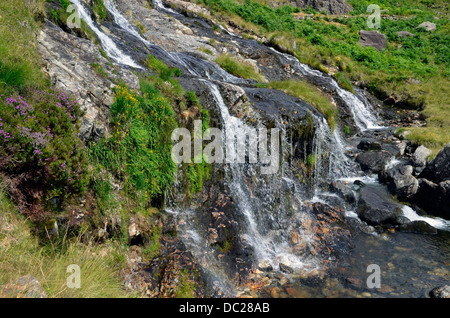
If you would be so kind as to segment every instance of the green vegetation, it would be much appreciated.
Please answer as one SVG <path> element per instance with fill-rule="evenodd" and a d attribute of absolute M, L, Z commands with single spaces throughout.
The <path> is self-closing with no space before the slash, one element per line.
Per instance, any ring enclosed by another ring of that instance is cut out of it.
<path fill-rule="evenodd" d="M 103 0 L 93 0 L 93 10 L 99 17 L 101 21 L 106 19 L 108 13 L 106 8 L 103 2 Z M 68 0 L 63 0 L 66 1 Z"/>
<path fill-rule="evenodd" d="M 40 70 L 40 63 L 34 63 L 40 58 L 35 46 L 36 38 L 37 34 L 40 29 L 40 23 L 35 21 L 34 17 L 44 12 L 44 1 L 32 1 L 27 6 L 19 5 L 17 0 L 1 0 L 0 6 L 0 94 L 2 94 L 26 85 L 33 85 L 36 87 L 47 87 L 48 81 Z"/>
<path fill-rule="evenodd" d="M 301 99 L 307 102 L 313 106 L 327 118 L 330 128 L 334 129 L 336 122 L 337 109 L 332 103 L 329 97 L 313 85 L 305 81 L 285 80 L 287 81 L 275 81 L 271 82 L 266 85 L 267 87 L 275 89 L 280 90 L 290 95 Z"/>
<path fill-rule="evenodd" d="M 113 131 L 110 138 L 101 140 L 89 148 L 91 158 L 111 172 L 118 178 L 125 182 L 126 190 L 135 198 L 144 202 L 160 196 L 173 182 L 176 168 L 171 158 L 171 147 L 170 134 L 175 127 L 174 114 L 170 104 L 151 83 L 141 79 L 141 95 L 123 86 L 117 87 L 115 102 L 111 107 Z"/>
<path fill-rule="evenodd" d="M 259 71 L 256 66 L 239 58 L 226 53 L 225 53 L 218 56 L 215 61 L 217 63 L 225 70 L 233 75 L 247 79 L 253 79 L 259 82 L 265 82 L 267 81 L 264 77 Z"/>
<path fill-rule="evenodd" d="M 198 50 L 207 54 L 212 55 L 213 55 L 213 52 L 209 49 L 205 47 L 199 47 Z"/>
<path fill-rule="evenodd" d="M 32 275 L 39 281 L 49 297 L 67 298 L 71 297 L 84 298 L 93 298 L 100 297 L 111 298 L 136 296 L 124 291 L 118 273 L 122 265 L 117 256 L 123 254 L 122 248 L 116 244 L 101 245 L 86 245 L 81 243 L 79 238 L 69 239 L 65 237 L 61 242 L 44 245 L 40 244 L 36 236 L 31 232 L 29 222 L 22 217 L 6 195 L 2 187 L 0 191 L 0 252 L 0 285 L 4 285 L 12 282 L 25 275 Z M 81 288 L 68 288 L 66 283 L 70 273 L 67 273 L 67 267 L 72 264 L 80 266 L 81 276 Z"/>

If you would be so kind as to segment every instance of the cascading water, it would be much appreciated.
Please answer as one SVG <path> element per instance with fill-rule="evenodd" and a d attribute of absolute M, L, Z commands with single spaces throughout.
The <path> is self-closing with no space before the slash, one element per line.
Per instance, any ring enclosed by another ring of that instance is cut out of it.
<path fill-rule="evenodd" d="M 352 114 L 356 125 L 362 131 L 369 129 L 380 129 L 384 127 L 378 125 L 378 120 L 373 110 L 368 102 L 360 99 L 350 92 L 340 87 L 332 77 L 326 76 L 321 72 L 313 69 L 307 65 L 303 64 L 295 57 L 291 55 L 280 52 L 271 47 L 272 51 L 290 62 L 291 67 L 298 71 L 302 74 L 311 78 L 318 79 L 323 83 L 327 85 L 339 95 L 344 101 L 346 103 Z"/>
<path fill-rule="evenodd" d="M 105 0 L 104 3 L 106 8 L 112 15 L 117 25 L 144 44 L 152 53 L 172 63 L 183 70 L 196 77 L 200 77 L 234 83 L 245 83 L 247 81 L 230 74 L 218 66 L 217 64 L 182 53 L 169 52 L 158 46 L 150 42 L 141 36 L 136 27 L 131 24 L 119 11 L 114 4 L 112 0 Z M 173 13 L 173 10 L 167 9 L 163 7 L 161 1 L 155 1 L 154 3 L 155 7 Z"/>
<path fill-rule="evenodd" d="M 92 19 L 90 15 L 87 11 L 84 4 L 79 0 L 70 0 L 75 7 L 75 9 L 81 19 L 86 22 L 89 27 L 96 35 L 100 41 L 103 48 L 108 56 L 118 63 L 124 65 L 139 69 L 142 69 L 132 58 L 121 51 L 110 37 L 103 32 L 95 23 Z"/>
<path fill-rule="evenodd" d="M 314 259 L 308 259 L 302 258 L 292 253 L 288 243 L 283 237 L 277 237 L 281 233 L 276 233 L 275 228 L 282 226 L 285 233 L 289 232 L 289 228 L 283 223 L 283 211 L 276 212 L 271 210 L 270 206 L 276 209 L 284 209 L 282 207 L 274 205 L 274 197 L 270 189 L 277 189 L 279 184 L 290 180 L 292 180 L 279 174 L 271 175 L 267 180 L 261 177 L 259 172 L 260 164 L 250 164 L 233 162 L 226 167 L 227 178 L 233 199 L 237 203 L 240 212 L 244 215 L 247 222 L 246 240 L 249 241 L 255 250 L 256 258 L 260 261 L 264 260 L 276 268 L 282 263 L 290 264 L 291 268 L 304 269 L 312 269 L 318 267 Z M 217 86 L 211 82 L 204 81 L 213 96 L 220 113 L 223 124 L 223 139 L 226 143 L 226 151 L 231 152 L 236 152 L 234 137 L 238 131 L 242 136 L 246 134 L 245 130 L 249 128 L 237 117 L 231 116 Z M 246 175 L 250 175 L 255 184 L 254 189 L 266 189 L 263 196 L 250 188 L 245 181 Z M 300 198 L 296 198 L 299 205 L 296 210 L 298 218 L 307 217 L 308 214 L 300 213 Z M 270 219 L 270 223 L 275 224 L 274 230 L 267 227 L 267 219 Z M 306 235 L 302 238 L 307 242 L 309 238 Z M 300 195 L 298 192 L 293 195 Z"/>

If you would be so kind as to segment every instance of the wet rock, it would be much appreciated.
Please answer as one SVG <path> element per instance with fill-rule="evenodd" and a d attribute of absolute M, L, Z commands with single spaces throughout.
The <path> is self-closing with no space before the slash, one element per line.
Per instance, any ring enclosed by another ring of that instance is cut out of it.
<path fill-rule="evenodd" d="M 382 189 L 371 186 L 366 186 L 361 191 L 357 211 L 359 217 L 364 221 L 371 225 L 399 225 L 398 217 L 402 215 L 401 205 L 395 202 L 390 198 L 388 193 Z"/>
<path fill-rule="evenodd" d="M 368 46 L 376 48 L 379 52 L 380 51 L 387 47 L 386 46 L 387 42 L 386 36 L 378 31 L 367 31 L 361 30 L 360 32 L 359 30 L 360 39 L 358 43 L 362 46 Z"/>
<path fill-rule="evenodd" d="M 376 173 L 382 171 L 388 162 L 391 157 L 389 153 L 381 151 L 375 152 L 377 151 L 369 151 L 360 154 L 356 157 L 355 161 L 360 164 L 362 170 L 366 172 L 371 172 Z"/>
<path fill-rule="evenodd" d="M 261 261 L 258 265 L 258 269 L 262 270 L 260 271 L 268 272 L 273 270 L 273 268 L 271 264 L 270 264 L 265 260 Z"/>
<path fill-rule="evenodd" d="M 450 298 L 450 285 L 447 285 L 443 286 L 437 287 L 431 290 L 429 294 L 430 294 L 430 297 L 435 298 Z"/>
<path fill-rule="evenodd" d="M 421 178 L 425 178 L 431 181 L 438 183 L 450 179 L 450 142 L 440 151 L 432 161 L 428 163 L 424 170 L 423 170 L 419 176 Z"/>
<path fill-rule="evenodd" d="M 436 234 L 438 233 L 437 229 L 432 226 L 426 222 L 421 220 L 417 220 L 415 221 L 409 222 L 405 224 L 403 224 L 399 226 L 399 230 L 403 232 L 407 232 L 423 234 Z"/>
<path fill-rule="evenodd" d="M 436 24 L 428 21 L 426 21 L 417 26 L 417 28 L 432 32 L 436 30 Z"/>
<path fill-rule="evenodd" d="M 337 194 L 347 202 L 347 203 L 352 204 L 356 202 L 356 197 L 355 193 L 348 184 L 345 184 L 341 182 L 333 182 L 330 186 L 330 191 Z"/>
<path fill-rule="evenodd" d="M 382 148 L 381 144 L 379 142 L 367 140 L 361 140 L 357 147 L 359 149 L 367 151 L 368 150 L 381 150 Z"/>
<path fill-rule="evenodd" d="M 291 274 L 295 272 L 294 271 L 290 266 L 283 263 L 279 263 L 279 267 L 280 271 L 287 274 Z"/>
<path fill-rule="evenodd" d="M 406 200 L 412 198 L 417 192 L 419 187 L 419 183 L 417 179 L 412 175 L 413 171 L 413 167 L 409 165 L 398 164 L 393 167 L 384 171 L 382 171 L 378 174 L 380 182 L 387 184 L 389 189 L 393 195 L 398 195 L 399 199 Z"/>
<path fill-rule="evenodd" d="M 416 204 L 430 214 L 446 218 L 450 218 L 450 180 L 444 181 L 437 184 L 433 182 L 423 178 L 419 178 L 419 188 L 415 196 L 410 201 Z"/>
<path fill-rule="evenodd" d="M 431 150 L 430 150 L 422 145 L 415 150 L 415 151 L 412 158 L 412 163 L 413 161 L 414 166 L 419 167 L 425 167 L 425 166 L 427 163 L 427 157 L 431 155 L 432 154 Z"/>
<path fill-rule="evenodd" d="M 39 281 L 34 277 L 30 275 L 25 276 L 21 277 L 13 283 L 8 284 L 4 286 L 0 286 L 0 295 L 4 294 L 6 297 L 17 298 L 47 298 L 47 294 L 42 286 L 41 286 Z"/>

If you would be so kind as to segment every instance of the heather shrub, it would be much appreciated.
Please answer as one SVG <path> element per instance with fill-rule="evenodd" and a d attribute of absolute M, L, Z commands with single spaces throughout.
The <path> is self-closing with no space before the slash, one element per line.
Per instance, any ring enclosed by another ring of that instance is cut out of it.
<path fill-rule="evenodd" d="M 34 217 L 38 217 L 39 212 L 43 212 L 46 201 L 57 198 L 61 202 L 74 194 L 84 192 L 88 181 L 86 148 L 77 136 L 78 126 L 77 118 L 82 115 L 77 102 L 64 93 L 56 90 L 39 90 L 27 89 L 24 94 L 0 95 L 0 169 L 6 172 L 11 181 L 10 188 L 14 197 L 23 208 L 24 212 Z"/>

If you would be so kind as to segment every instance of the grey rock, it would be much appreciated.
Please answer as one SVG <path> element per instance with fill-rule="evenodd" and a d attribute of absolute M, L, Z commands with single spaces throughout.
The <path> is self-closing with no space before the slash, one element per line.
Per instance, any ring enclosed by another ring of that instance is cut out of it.
<path fill-rule="evenodd" d="M 427 163 L 427 157 L 431 155 L 432 153 L 432 151 L 422 145 L 415 150 L 412 159 L 413 164 L 418 167 L 425 167 L 425 166 Z"/>
<path fill-rule="evenodd" d="M 329 14 L 337 14 L 341 15 L 350 12 L 353 8 L 348 4 L 347 4 L 345 0 L 291 0 L 290 3 L 301 8 L 305 8 L 309 6 L 315 9 L 320 12 L 325 11 Z"/>
<path fill-rule="evenodd" d="M 373 47 L 380 51 L 386 48 L 387 42 L 386 36 L 378 31 L 366 31 L 362 30 L 359 32 L 360 38 L 360 39 L 358 43 L 362 46 L 366 47 L 367 46 Z"/>
<path fill-rule="evenodd" d="M 366 222 L 370 225 L 398 225 L 399 223 L 398 219 L 402 214 L 401 205 L 392 200 L 387 192 L 380 188 L 368 185 L 361 189 L 357 212 L 360 219 Z"/>
<path fill-rule="evenodd" d="M 109 61 L 102 56 L 97 46 L 87 39 L 79 38 L 65 32 L 51 23 L 46 23 L 38 36 L 38 50 L 44 63 L 44 70 L 48 75 L 54 87 L 68 93 L 76 99 L 81 109 L 85 112 L 81 120 L 81 125 L 79 133 L 79 137 L 84 140 L 106 133 L 107 121 L 110 106 L 114 99 L 113 89 L 116 85 L 115 82 L 121 79 L 132 89 L 139 89 L 139 80 L 131 71 Z M 103 70 L 106 77 L 99 73 L 97 69 L 93 67 L 94 63 Z"/>
<path fill-rule="evenodd" d="M 376 173 L 382 171 L 388 162 L 391 156 L 390 154 L 385 152 L 379 151 L 370 151 L 359 154 L 356 158 L 355 161 L 360 164 L 362 171 L 370 171 Z"/>
<path fill-rule="evenodd" d="M 436 30 L 436 24 L 431 22 L 426 21 L 426 22 L 421 23 L 417 28 L 423 29 L 427 31 L 431 31 L 431 32 Z"/>
<path fill-rule="evenodd" d="M 396 32 L 398 36 L 403 37 L 414 37 L 415 35 L 407 31 L 399 31 L 397 32 Z"/>

